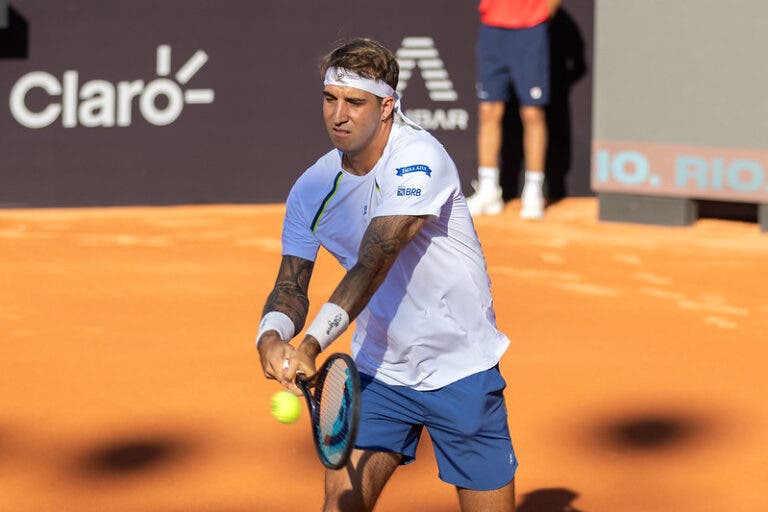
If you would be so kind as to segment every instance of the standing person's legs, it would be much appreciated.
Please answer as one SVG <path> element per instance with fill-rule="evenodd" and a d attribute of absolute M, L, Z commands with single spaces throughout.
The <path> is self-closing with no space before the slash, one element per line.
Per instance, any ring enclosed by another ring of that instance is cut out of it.
<path fill-rule="evenodd" d="M 345 467 L 338 470 L 326 470 L 325 479 L 325 493 L 324 512 L 370 512 L 373 508 L 385 485 L 399 464 L 402 456 L 394 453 L 359 450 L 355 449 L 352 453 L 349 461 Z"/>
<path fill-rule="evenodd" d="M 520 116 L 523 129 L 523 148 L 525 165 L 528 172 L 537 173 L 543 176 L 548 135 L 544 107 L 528 105 L 520 107 Z"/>
<path fill-rule="evenodd" d="M 467 200 L 471 215 L 495 215 L 502 212 L 504 205 L 500 184 L 499 155 L 501 150 L 503 134 L 502 124 L 505 108 L 505 103 L 501 101 L 484 101 L 479 103 L 478 110 L 478 132 L 477 139 L 478 161 L 478 181 L 476 186 L 477 192 Z"/>
<path fill-rule="evenodd" d="M 494 215 L 502 212 L 504 205 L 500 183 L 499 157 L 502 143 L 502 123 L 506 101 L 511 93 L 511 82 L 509 70 L 501 45 L 506 30 L 498 28 L 481 25 L 476 48 L 477 64 L 478 123 L 477 144 L 478 170 L 478 181 L 475 185 L 476 193 L 467 199 L 471 215 Z"/>
<path fill-rule="evenodd" d="M 463 512 L 515 512 L 515 497 L 514 478 L 510 483 L 503 487 L 498 489 L 487 491 L 480 491 L 457 487 L 461 510 Z"/>
<path fill-rule="evenodd" d="M 523 147 L 525 166 L 525 180 L 523 190 L 521 194 L 521 207 L 520 216 L 525 219 L 539 219 L 543 217 L 545 200 L 543 191 L 545 158 L 548 134 L 544 109 L 543 107 L 529 105 L 520 107 L 520 115 L 523 128 Z"/>
<path fill-rule="evenodd" d="M 545 111 L 545 107 L 548 103 L 550 86 L 548 24 L 546 22 L 530 28 L 517 31 L 515 41 L 518 60 L 513 63 L 515 88 L 520 104 L 520 116 L 523 129 L 523 148 L 525 167 L 525 181 L 521 197 L 521 217 L 528 219 L 542 218 L 544 214 L 544 197 L 543 190 L 545 159 L 548 139 Z"/>
<path fill-rule="evenodd" d="M 479 103 L 478 110 L 478 134 L 477 138 L 478 158 L 478 163 L 479 167 L 498 167 L 498 163 L 502 142 L 502 124 L 505 108 L 505 103 L 501 101 L 484 101 Z"/>

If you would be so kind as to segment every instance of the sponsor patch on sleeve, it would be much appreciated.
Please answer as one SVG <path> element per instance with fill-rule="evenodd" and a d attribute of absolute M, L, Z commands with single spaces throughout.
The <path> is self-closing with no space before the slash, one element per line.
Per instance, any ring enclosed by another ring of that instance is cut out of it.
<path fill-rule="evenodd" d="M 406 174 L 417 172 L 424 172 L 430 178 L 432 170 L 426 165 L 422 164 L 417 164 L 409 166 L 400 168 L 396 168 L 397 172 L 397 176 L 402 176 Z"/>
<path fill-rule="evenodd" d="M 419 197 L 422 193 L 422 189 L 413 187 L 409 187 L 399 186 L 397 189 L 397 196 L 414 196 Z"/>

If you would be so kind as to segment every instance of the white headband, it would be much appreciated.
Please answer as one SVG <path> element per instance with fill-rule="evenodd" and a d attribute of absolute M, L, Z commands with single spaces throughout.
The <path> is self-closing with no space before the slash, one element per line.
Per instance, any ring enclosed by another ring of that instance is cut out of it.
<path fill-rule="evenodd" d="M 381 98 L 391 96 L 395 96 L 396 92 L 391 86 L 382 80 L 363 77 L 353 71 L 343 68 L 331 67 L 326 70 L 324 85 L 331 85 L 353 87 L 370 93 Z"/>
<path fill-rule="evenodd" d="M 401 99 L 400 95 L 388 84 L 382 80 L 363 77 L 353 71 L 344 68 L 336 67 L 329 67 L 326 71 L 324 81 L 325 86 L 330 85 L 351 87 L 368 92 L 378 97 L 382 98 L 392 96 L 395 100 L 394 111 L 405 124 L 417 129 L 422 129 L 420 126 L 405 116 L 402 110 Z"/>

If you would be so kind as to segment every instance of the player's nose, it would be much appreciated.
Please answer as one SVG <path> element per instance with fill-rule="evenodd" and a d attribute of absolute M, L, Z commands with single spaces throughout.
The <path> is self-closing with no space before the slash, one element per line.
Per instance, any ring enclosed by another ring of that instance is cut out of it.
<path fill-rule="evenodd" d="M 333 111 L 331 118 L 335 124 L 340 125 L 348 120 L 348 110 L 344 103 L 345 102 L 338 102 Z"/>

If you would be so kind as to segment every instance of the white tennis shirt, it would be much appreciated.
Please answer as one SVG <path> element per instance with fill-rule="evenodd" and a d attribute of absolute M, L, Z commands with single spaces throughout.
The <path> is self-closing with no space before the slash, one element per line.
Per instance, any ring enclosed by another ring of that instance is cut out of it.
<path fill-rule="evenodd" d="M 436 389 L 495 365 L 509 344 L 507 337 L 497 330 L 485 259 L 464 198 L 455 164 L 439 142 L 425 131 L 394 123 L 383 155 L 372 170 L 363 177 L 342 170 L 340 151 L 334 149 L 322 157 L 301 175 L 290 191 L 282 234 L 283 254 L 314 261 L 321 244 L 348 270 L 355 265 L 362 236 L 372 217 L 399 215 L 429 216 L 418 234 L 401 252 L 380 287 L 357 318 L 352 341 L 352 354 L 360 371 L 388 384 L 403 385 L 420 390 Z"/>

